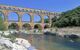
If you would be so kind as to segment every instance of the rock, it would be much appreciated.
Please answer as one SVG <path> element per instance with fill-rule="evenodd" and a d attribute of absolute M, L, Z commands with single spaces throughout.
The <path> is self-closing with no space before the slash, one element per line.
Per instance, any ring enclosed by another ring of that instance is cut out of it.
<path fill-rule="evenodd" d="M 32 45 L 28 42 L 29 41 L 21 38 L 16 38 L 17 43 L 26 47 L 27 48 L 31 46 Z"/>
<path fill-rule="evenodd" d="M 11 50 L 11 48 L 8 48 L 4 45 L 0 45 L 0 50 Z"/>
<path fill-rule="evenodd" d="M 72 34 L 70 35 L 64 35 L 65 39 L 66 38 L 76 39 L 80 37 L 79 36 Z"/>
<path fill-rule="evenodd" d="M 8 31 L 4 31 L 4 35 L 7 36 L 11 33 Z"/>
<path fill-rule="evenodd" d="M 35 48 L 31 46 L 32 45 L 28 42 L 29 41 L 21 38 L 16 38 L 14 43 L 13 44 L 10 40 L 12 39 L 1 37 L 0 40 L 0 50 L 37 50 Z"/>
<path fill-rule="evenodd" d="M 44 31 L 44 35 L 49 35 L 56 36 L 56 33 L 48 32 L 49 31 L 45 32 Z"/>
<path fill-rule="evenodd" d="M 13 43 L 13 47 L 12 50 L 26 50 L 28 49 L 24 47 L 24 46 L 16 44 L 17 43 Z"/>
<path fill-rule="evenodd" d="M 7 46 L 9 48 L 13 47 L 12 46 L 12 42 L 7 38 L 1 38 L 0 40 L 0 44 L 3 45 Z"/>
<path fill-rule="evenodd" d="M 74 39 L 79 38 L 79 36 L 78 36 L 73 34 L 68 37 Z"/>

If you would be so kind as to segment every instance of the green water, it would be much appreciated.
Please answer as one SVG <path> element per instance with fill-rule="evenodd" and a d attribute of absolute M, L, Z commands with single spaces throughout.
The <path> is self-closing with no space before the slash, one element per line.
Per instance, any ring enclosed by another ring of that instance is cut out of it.
<path fill-rule="evenodd" d="M 80 50 L 80 42 L 76 41 L 72 42 L 70 39 L 62 38 L 57 36 L 45 35 L 35 35 L 37 34 L 33 35 L 28 35 L 30 34 L 26 35 L 28 34 L 23 34 L 19 35 L 19 37 L 24 38 L 28 40 L 29 40 L 30 43 L 36 48 L 40 50 Z"/>

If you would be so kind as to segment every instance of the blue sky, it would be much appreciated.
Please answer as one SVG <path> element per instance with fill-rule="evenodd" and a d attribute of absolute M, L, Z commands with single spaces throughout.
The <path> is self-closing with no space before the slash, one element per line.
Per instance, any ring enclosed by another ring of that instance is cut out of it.
<path fill-rule="evenodd" d="M 8 5 L 13 6 L 17 6 L 21 7 L 30 8 L 38 9 L 47 10 L 53 12 L 62 12 L 73 9 L 74 8 L 78 6 L 80 6 L 80 0 L 0 0 L 0 4 Z"/>
<path fill-rule="evenodd" d="M 17 6 L 29 8 L 40 9 L 46 10 L 50 11 L 61 12 L 72 9 L 80 5 L 80 0 L 0 0 L 0 4 L 5 4 L 13 6 Z"/>

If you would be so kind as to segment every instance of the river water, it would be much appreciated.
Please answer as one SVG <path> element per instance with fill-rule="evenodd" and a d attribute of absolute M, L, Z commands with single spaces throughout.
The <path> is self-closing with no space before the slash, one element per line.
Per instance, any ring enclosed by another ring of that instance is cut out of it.
<path fill-rule="evenodd" d="M 80 50 L 80 42 L 76 41 L 73 42 L 72 40 L 60 37 L 56 36 L 48 35 L 42 35 L 34 34 L 36 35 L 30 34 L 22 34 L 18 35 L 18 37 L 28 39 L 26 40 L 30 40 L 29 41 L 32 45 L 33 46 L 39 50 Z"/>

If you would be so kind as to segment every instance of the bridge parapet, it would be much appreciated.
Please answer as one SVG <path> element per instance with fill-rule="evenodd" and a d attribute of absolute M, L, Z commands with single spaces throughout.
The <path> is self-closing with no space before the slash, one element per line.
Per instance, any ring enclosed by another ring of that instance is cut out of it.
<path fill-rule="evenodd" d="M 3 10 L 9 10 L 13 11 L 26 12 L 35 13 L 40 14 L 44 14 L 51 15 L 55 15 L 56 13 L 55 12 L 51 12 L 44 10 L 39 10 L 28 8 L 24 8 L 20 7 L 12 6 L 0 5 L 0 9 Z"/>

